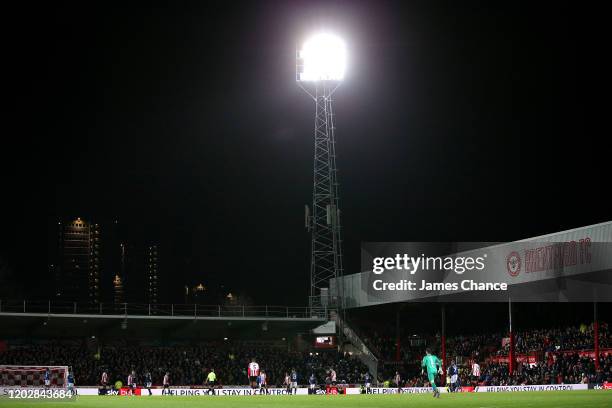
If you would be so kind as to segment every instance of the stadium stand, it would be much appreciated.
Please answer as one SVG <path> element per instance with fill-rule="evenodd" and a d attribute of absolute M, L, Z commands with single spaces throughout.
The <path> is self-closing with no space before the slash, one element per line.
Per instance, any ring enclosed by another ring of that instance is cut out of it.
<path fill-rule="evenodd" d="M 177 385 L 201 385 L 210 368 L 214 368 L 221 384 L 247 384 L 246 367 L 251 358 L 255 358 L 268 375 L 269 384 L 282 384 L 285 373 L 295 368 L 304 384 L 313 371 L 322 385 L 331 367 L 336 371 L 338 382 L 358 383 L 368 370 L 359 360 L 349 355 L 334 351 L 300 352 L 293 352 L 281 347 L 263 343 L 235 342 L 206 342 L 196 346 L 176 345 L 169 347 L 157 347 L 128 344 L 124 342 L 93 349 L 85 341 L 79 342 L 40 344 L 25 344 L 12 346 L 0 355 L 0 364 L 45 365 L 57 365 L 61 362 L 72 367 L 76 377 L 76 383 L 82 385 L 94 385 L 99 384 L 101 373 L 106 370 L 112 383 L 119 380 L 124 382 L 129 372 L 133 370 L 142 376 L 147 370 L 151 373 L 154 384 L 160 385 L 166 371 L 170 372 L 171 382 Z"/>
<path fill-rule="evenodd" d="M 78 385 L 97 385 L 103 370 L 107 372 L 111 381 L 124 381 L 130 371 L 134 370 L 141 375 L 148 371 L 152 374 L 153 383 L 159 385 L 167 370 L 174 385 L 201 385 L 209 368 L 215 368 L 221 384 L 241 385 L 247 383 L 246 368 L 251 358 L 255 358 L 267 373 L 270 384 L 281 385 L 285 373 L 295 368 L 303 384 L 313 371 L 321 385 L 325 383 L 330 367 L 336 371 L 339 383 L 343 381 L 350 384 L 361 383 L 368 368 L 348 353 L 340 353 L 335 350 L 302 352 L 290 351 L 286 345 L 270 342 L 224 341 L 210 341 L 192 345 L 181 344 L 164 347 L 118 341 L 102 345 L 93 345 L 89 340 L 53 342 L 29 344 L 13 342 L 0 354 L 0 364 L 73 366 Z M 603 353 L 600 357 L 601 369 L 596 372 L 593 358 L 582 352 L 593 349 L 590 325 L 572 327 L 530 330 L 517 333 L 517 349 L 519 353 L 533 353 L 534 362 L 518 362 L 515 376 L 508 375 L 508 364 L 498 359 L 508 353 L 501 334 L 481 334 L 448 338 L 447 358 L 458 360 L 461 384 L 465 385 L 516 385 L 596 382 L 612 381 L 612 353 Z M 420 373 L 420 361 L 426 346 L 435 347 L 439 342 L 437 337 L 414 336 L 402 344 L 400 361 L 395 361 L 395 339 L 374 333 L 366 340 L 385 362 L 378 374 L 381 380 L 390 379 L 396 371 L 401 371 L 405 386 L 427 386 Z M 612 342 L 607 323 L 602 323 L 600 327 L 602 349 L 606 349 Z M 477 379 L 471 375 L 471 365 L 474 361 L 481 365 L 481 374 Z"/>
<path fill-rule="evenodd" d="M 525 353 L 533 351 L 551 352 L 573 350 L 590 350 L 594 349 L 593 340 L 592 325 L 584 325 L 559 328 L 530 330 L 515 332 L 515 345 L 516 353 Z M 508 355 L 509 343 L 503 343 L 506 333 L 486 333 L 464 336 L 447 337 L 447 347 L 456 356 L 470 357 L 485 356 L 489 354 Z M 372 336 L 363 339 L 382 360 L 390 361 L 395 360 L 396 346 L 396 339 L 391 333 L 380 334 L 375 332 Z M 399 336 L 406 340 L 402 341 L 400 351 L 403 360 L 409 360 L 411 355 L 421 356 L 426 344 L 434 344 L 440 339 L 435 336 L 422 335 L 415 338 L 426 340 L 419 345 L 413 341 L 413 337 L 403 333 Z M 612 344 L 612 338 L 607 324 L 603 321 L 599 326 L 600 348 L 609 348 Z"/>
<path fill-rule="evenodd" d="M 582 324 L 578 326 L 518 331 L 516 335 L 516 354 L 533 355 L 535 361 L 531 364 L 526 362 L 517 364 L 517 374 L 511 377 L 508 374 L 508 364 L 498 361 L 497 357 L 508 356 L 509 345 L 503 340 L 508 334 L 496 333 L 486 333 L 447 337 L 447 360 L 456 359 L 459 363 L 460 377 L 463 385 L 514 385 L 575 383 L 586 381 L 595 382 L 612 379 L 612 356 L 600 356 L 601 370 L 596 372 L 593 359 L 580 353 L 586 350 L 593 350 L 593 325 Z M 425 386 L 424 378 L 419 375 L 421 359 L 427 346 L 436 350 L 440 342 L 439 336 L 409 335 L 404 331 L 400 332 L 399 361 L 397 357 L 396 337 L 392 333 L 391 329 L 381 332 L 374 332 L 364 340 L 383 363 L 379 372 L 379 378 L 390 380 L 396 371 L 400 371 L 408 386 Z M 601 349 L 608 349 L 612 343 L 608 325 L 602 321 L 599 328 Z M 481 364 L 481 376 L 477 379 L 470 376 L 470 366 L 475 360 Z"/>

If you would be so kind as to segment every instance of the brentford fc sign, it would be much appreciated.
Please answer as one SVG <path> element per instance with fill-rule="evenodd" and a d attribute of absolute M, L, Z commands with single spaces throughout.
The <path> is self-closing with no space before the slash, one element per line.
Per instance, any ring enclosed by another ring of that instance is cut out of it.
<path fill-rule="evenodd" d="M 529 273 L 542 272 L 567 267 L 590 264 L 592 256 L 591 253 L 591 237 L 586 238 L 575 241 L 552 243 L 532 248 L 524 249 L 523 260 L 518 251 L 513 251 L 508 254 L 506 258 L 506 268 L 510 276 L 515 277 L 519 275 L 524 268 L 524 273 Z"/>

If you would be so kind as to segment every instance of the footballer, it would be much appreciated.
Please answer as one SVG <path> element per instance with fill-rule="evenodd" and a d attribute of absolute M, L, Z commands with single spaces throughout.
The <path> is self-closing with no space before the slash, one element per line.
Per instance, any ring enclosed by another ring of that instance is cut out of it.
<path fill-rule="evenodd" d="M 433 389 L 433 396 L 439 398 L 440 392 L 437 387 L 435 381 L 436 374 L 442 374 L 441 362 L 439 358 L 431 353 L 431 350 L 428 348 L 424 357 L 422 361 L 422 373 L 423 375 L 426 368 L 428 379 Z"/>

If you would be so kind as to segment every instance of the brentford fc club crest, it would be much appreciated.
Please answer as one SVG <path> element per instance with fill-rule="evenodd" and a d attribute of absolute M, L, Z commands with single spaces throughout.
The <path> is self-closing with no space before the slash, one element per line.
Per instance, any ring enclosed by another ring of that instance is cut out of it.
<path fill-rule="evenodd" d="M 519 274 L 521 270 L 521 259 L 519 253 L 515 251 L 513 251 L 507 256 L 506 261 L 507 270 L 510 275 L 514 277 L 518 275 L 520 275 Z"/>

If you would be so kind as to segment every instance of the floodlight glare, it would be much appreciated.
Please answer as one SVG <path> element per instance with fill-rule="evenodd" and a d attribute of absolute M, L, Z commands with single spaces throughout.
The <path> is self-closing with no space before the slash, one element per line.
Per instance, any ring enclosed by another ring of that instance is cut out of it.
<path fill-rule="evenodd" d="M 321 33 L 312 37 L 304 43 L 302 48 L 299 53 L 301 69 L 298 75 L 298 81 L 340 81 L 344 78 L 344 74 L 346 66 L 346 48 L 344 42 L 338 37 L 334 35 L 326 33 Z"/>

